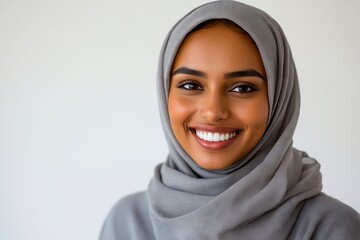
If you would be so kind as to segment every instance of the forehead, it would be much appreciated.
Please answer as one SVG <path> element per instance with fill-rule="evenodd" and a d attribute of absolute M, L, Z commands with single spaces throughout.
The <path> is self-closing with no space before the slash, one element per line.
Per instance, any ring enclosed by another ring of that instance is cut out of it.
<path fill-rule="evenodd" d="M 210 67 L 220 68 L 224 69 L 228 68 L 231 70 L 238 67 L 245 68 L 254 68 L 260 71 L 265 75 L 263 69 L 263 65 L 260 54 L 254 42 L 250 36 L 243 31 L 238 31 L 223 24 L 218 24 L 216 25 L 210 26 L 193 31 L 185 37 L 178 50 L 175 57 L 172 68 L 173 69 L 179 65 L 195 65 L 203 68 Z"/>

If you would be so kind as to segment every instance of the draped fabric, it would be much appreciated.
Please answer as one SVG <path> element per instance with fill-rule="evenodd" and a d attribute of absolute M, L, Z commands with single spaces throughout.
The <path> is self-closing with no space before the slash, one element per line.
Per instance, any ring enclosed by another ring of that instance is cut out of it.
<path fill-rule="evenodd" d="M 322 189 L 320 168 L 319 164 L 305 153 L 293 148 L 292 140 L 299 114 L 300 102 L 299 85 L 295 66 L 289 45 L 280 26 L 269 15 L 258 9 L 238 2 L 225 0 L 212 2 L 198 7 L 179 20 L 167 35 L 160 54 L 157 79 L 158 98 L 162 124 L 169 148 L 169 154 L 166 162 L 157 166 L 147 191 L 151 219 L 157 239 L 220 239 L 224 240 L 241 239 L 286 239 L 296 222 L 305 200 L 318 194 Z M 168 111 L 168 97 L 171 67 L 179 46 L 190 31 L 199 24 L 210 19 L 227 19 L 237 24 L 251 36 L 258 48 L 266 71 L 269 102 L 269 113 L 267 129 L 263 137 L 251 152 L 231 167 L 221 170 L 206 170 L 197 165 L 179 144 L 171 130 Z"/>

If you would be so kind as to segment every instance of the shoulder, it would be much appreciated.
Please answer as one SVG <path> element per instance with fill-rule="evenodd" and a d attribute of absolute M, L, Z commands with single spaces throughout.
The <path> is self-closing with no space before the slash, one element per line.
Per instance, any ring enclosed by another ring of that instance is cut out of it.
<path fill-rule="evenodd" d="M 100 239 L 103 240 L 128 239 L 151 239 L 151 236 L 153 236 L 153 232 L 149 214 L 149 211 L 147 199 L 146 192 L 141 192 L 129 195 L 119 200 L 113 207 L 107 217 L 105 221 L 101 232 Z"/>
<path fill-rule="evenodd" d="M 360 215 L 355 210 L 343 203 L 323 193 L 322 193 L 305 201 L 304 205 L 296 224 L 297 230 L 313 239 L 335 240 L 360 239 Z"/>
<path fill-rule="evenodd" d="M 336 226 L 342 225 L 346 225 L 349 229 L 360 228 L 360 215 L 354 209 L 338 200 L 327 195 L 323 193 L 320 194 L 306 201 L 303 209 L 303 213 L 308 215 L 314 218 L 318 218 L 323 223 L 332 223 L 338 225 Z"/>
<path fill-rule="evenodd" d="M 140 193 L 135 193 L 127 196 L 119 200 L 113 207 L 111 211 L 111 215 L 112 214 L 116 217 L 120 215 L 125 216 L 127 216 L 131 218 L 135 218 L 142 214 L 147 213 L 148 209 L 148 206 L 146 192 L 138 192 Z"/>

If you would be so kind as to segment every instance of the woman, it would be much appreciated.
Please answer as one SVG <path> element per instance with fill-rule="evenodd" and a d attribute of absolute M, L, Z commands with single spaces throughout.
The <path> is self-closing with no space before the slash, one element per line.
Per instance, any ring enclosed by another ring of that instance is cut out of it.
<path fill-rule="evenodd" d="M 170 151 L 167 161 L 157 167 L 147 191 L 129 196 L 119 201 L 108 216 L 101 234 L 101 239 L 293 239 L 360 239 L 360 217 L 356 211 L 340 202 L 322 193 L 321 175 L 318 162 L 292 147 L 292 138 L 299 114 L 300 98 L 296 71 L 288 43 L 279 25 L 267 14 L 255 8 L 234 1 L 217 1 L 199 7 L 188 14 L 175 25 L 168 35 L 161 51 L 158 74 L 158 95 L 163 126 Z"/>

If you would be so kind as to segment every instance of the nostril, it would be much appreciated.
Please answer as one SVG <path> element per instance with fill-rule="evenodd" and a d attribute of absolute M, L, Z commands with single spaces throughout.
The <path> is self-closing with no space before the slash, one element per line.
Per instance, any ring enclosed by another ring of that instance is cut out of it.
<path fill-rule="evenodd" d="M 207 108 L 209 109 L 204 109 L 202 112 L 202 117 L 206 118 L 207 119 L 211 122 L 214 122 L 228 118 L 230 114 L 229 113 L 227 110 L 223 109 Z"/>

